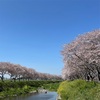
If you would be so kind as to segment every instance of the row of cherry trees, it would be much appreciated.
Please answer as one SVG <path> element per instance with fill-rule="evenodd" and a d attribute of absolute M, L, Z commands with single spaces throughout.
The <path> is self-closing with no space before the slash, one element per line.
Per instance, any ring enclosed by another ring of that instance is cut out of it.
<path fill-rule="evenodd" d="M 10 79 L 15 81 L 17 78 L 20 82 L 21 78 L 23 80 L 30 80 L 28 79 L 35 80 L 61 80 L 61 76 L 53 75 L 45 73 L 41 73 L 34 70 L 35 69 L 25 67 L 18 64 L 14 64 L 7 62 L 0 62 L 0 77 L 3 82 L 6 75 L 9 75 Z"/>
<path fill-rule="evenodd" d="M 89 32 L 85 34 L 79 36 L 72 42 L 68 44 L 64 45 L 64 50 L 63 48 L 62 54 L 64 58 L 63 60 L 64 62 L 64 67 L 62 71 L 62 75 L 63 79 L 67 79 L 71 80 L 81 78 L 87 80 L 96 80 L 100 81 L 100 30 L 94 30 L 96 31 Z"/>

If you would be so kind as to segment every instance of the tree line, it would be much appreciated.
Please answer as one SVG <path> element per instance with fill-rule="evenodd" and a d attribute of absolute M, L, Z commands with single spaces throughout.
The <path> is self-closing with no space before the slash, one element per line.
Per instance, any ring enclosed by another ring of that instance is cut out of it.
<path fill-rule="evenodd" d="M 23 80 L 61 80 L 61 76 L 48 74 L 49 73 L 42 73 L 38 72 L 32 68 L 28 68 L 24 66 L 18 65 L 20 64 L 15 64 L 8 62 L 0 62 L 0 77 L 3 82 L 4 80 L 6 75 L 8 75 L 10 78 L 10 80 L 15 80 L 13 81 L 20 80 L 18 81 Z"/>
<path fill-rule="evenodd" d="M 62 71 L 62 75 L 63 79 L 72 80 L 81 78 L 82 79 L 89 80 L 87 81 L 92 80 L 100 81 L 100 30 L 94 30 L 96 31 L 89 32 L 82 35 L 79 35 L 75 40 L 68 44 L 65 44 L 63 50 L 61 52 L 63 56 L 64 67 Z"/>

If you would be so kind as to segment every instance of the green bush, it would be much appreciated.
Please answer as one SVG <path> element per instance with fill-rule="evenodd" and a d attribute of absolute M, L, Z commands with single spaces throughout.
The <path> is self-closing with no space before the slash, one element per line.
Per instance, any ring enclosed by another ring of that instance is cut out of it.
<path fill-rule="evenodd" d="M 27 93 L 31 92 L 29 91 L 37 90 L 38 87 L 41 87 L 45 84 L 51 84 L 53 87 L 51 88 L 53 89 L 57 89 L 57 88 L 56 84 L 60 82 L 61 81 L 45 81 L 47 80 L 40 81 L 42 80 L 38 81 L 37 80 L 35 81 L 17 81 L 15 82 L 11 81 L 7 81 L 1 82 L 0 80 L 0 97 L 5 97 L 10 96 L 19 95 Z M 54 83 L 56 85 L 53 86 L 53 85 Z"/>
<path fill-rule="evenodd" d="M 59 87 L 60 83 L 51 83 L 49 84 L 44 84 L 43 87 L 48 90 L 53 91 L 57 91 L 58 87 Z"/>
<path fill-rule="evenodd" d="M 58 94 L 61 96 L 62 100 L 100 100 L 100 83 L 92 82 L 88 82 L 84 80 L 76 80 L 72 81 L 65 81 L 61 83 L 58 89 Z"/>

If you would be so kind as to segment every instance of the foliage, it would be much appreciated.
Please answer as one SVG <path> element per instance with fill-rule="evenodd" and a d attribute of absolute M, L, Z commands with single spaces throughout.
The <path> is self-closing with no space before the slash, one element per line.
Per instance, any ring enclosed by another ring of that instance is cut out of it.
<path fill-rule="evenodd" d="M 61 76 L 48 74 L 49 73 L 41 73 L 36 71 L 32 68 L 28 68 L 24 66 L 22 66 L 18 64 L 14 64 L 7 62 L 0 62 L 0 77 L 3 82 L 5 78 L 5 75 L 8 75 L 10 78 L 10 80 L 15 80 L 13 81 L 20 80 L 18 81 L 23 80 L 61 80 L 62 79 Z"/>
<path fill-rule="evenodd" d="M 65 81 L 61 83 L 58 89 L 58 92 L 62 99 L 63 100 L 99 100 L 100 98 L 100 83 L 92 82 L 88 82 L 84 80 L 75 80 L 73 81 Z"/>
<path fill-rule="evenodd" d="M 46 84 L 55 85 L 53 86 L 52 87 L 53 91 L 55 89 L 56 90 L 58 86 L 57 84 L 61 83 L 59 82 L 61 81 L 49 81 L 51 80 L 45 81 L 40 81 L 42 80 L 38 81 L 19 81 L 21 82 L 17 81 L 16 82 L 6 81 L 2 82 L 1 80 L 0 85 L 0 97 L 14 96 L 24 94 L 31 92 L 29 91 L 37 90 L 38 86 L 39 87 L 45 86 L 46 88 Z"/>
<path fill-rule="evenodd" d="M 48 90 L 51 91 L 57 91 L 58 87 L 59 87 L 60 83 L 51 83 L 49 84 L 44 84 L 43 87 Z"/>
<path fill-rule="evenodd" d="M 70 80 L 77 79 L 81 78 L 89 81 L 90 80 L 95 80 L 100 81 L 100 30 L 94 30 L 96 31 L 89 32 L 83 35 L 78 36 L 74 41 L 68 44 L 64 45 L 64 50 L 63 48 L 62 54 L 64 58 L 63 61 L 64 59 L 64 67 L 62 73 L 63 78 L 68 80 L 68 79 Z"/>

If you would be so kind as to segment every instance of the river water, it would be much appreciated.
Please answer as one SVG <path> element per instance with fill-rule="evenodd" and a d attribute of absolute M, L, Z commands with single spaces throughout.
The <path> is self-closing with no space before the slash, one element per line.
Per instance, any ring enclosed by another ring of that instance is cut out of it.
<path fill-rule="evenodd" d="M 57 96 L 57 93 L 55 92 L 47 92 L 49 93 L 45 93 L 35 94 L 30 94 L 22 96 L 16 97 L 11 97 L 3 99 L 4 100 L 56 100 Z"/>

